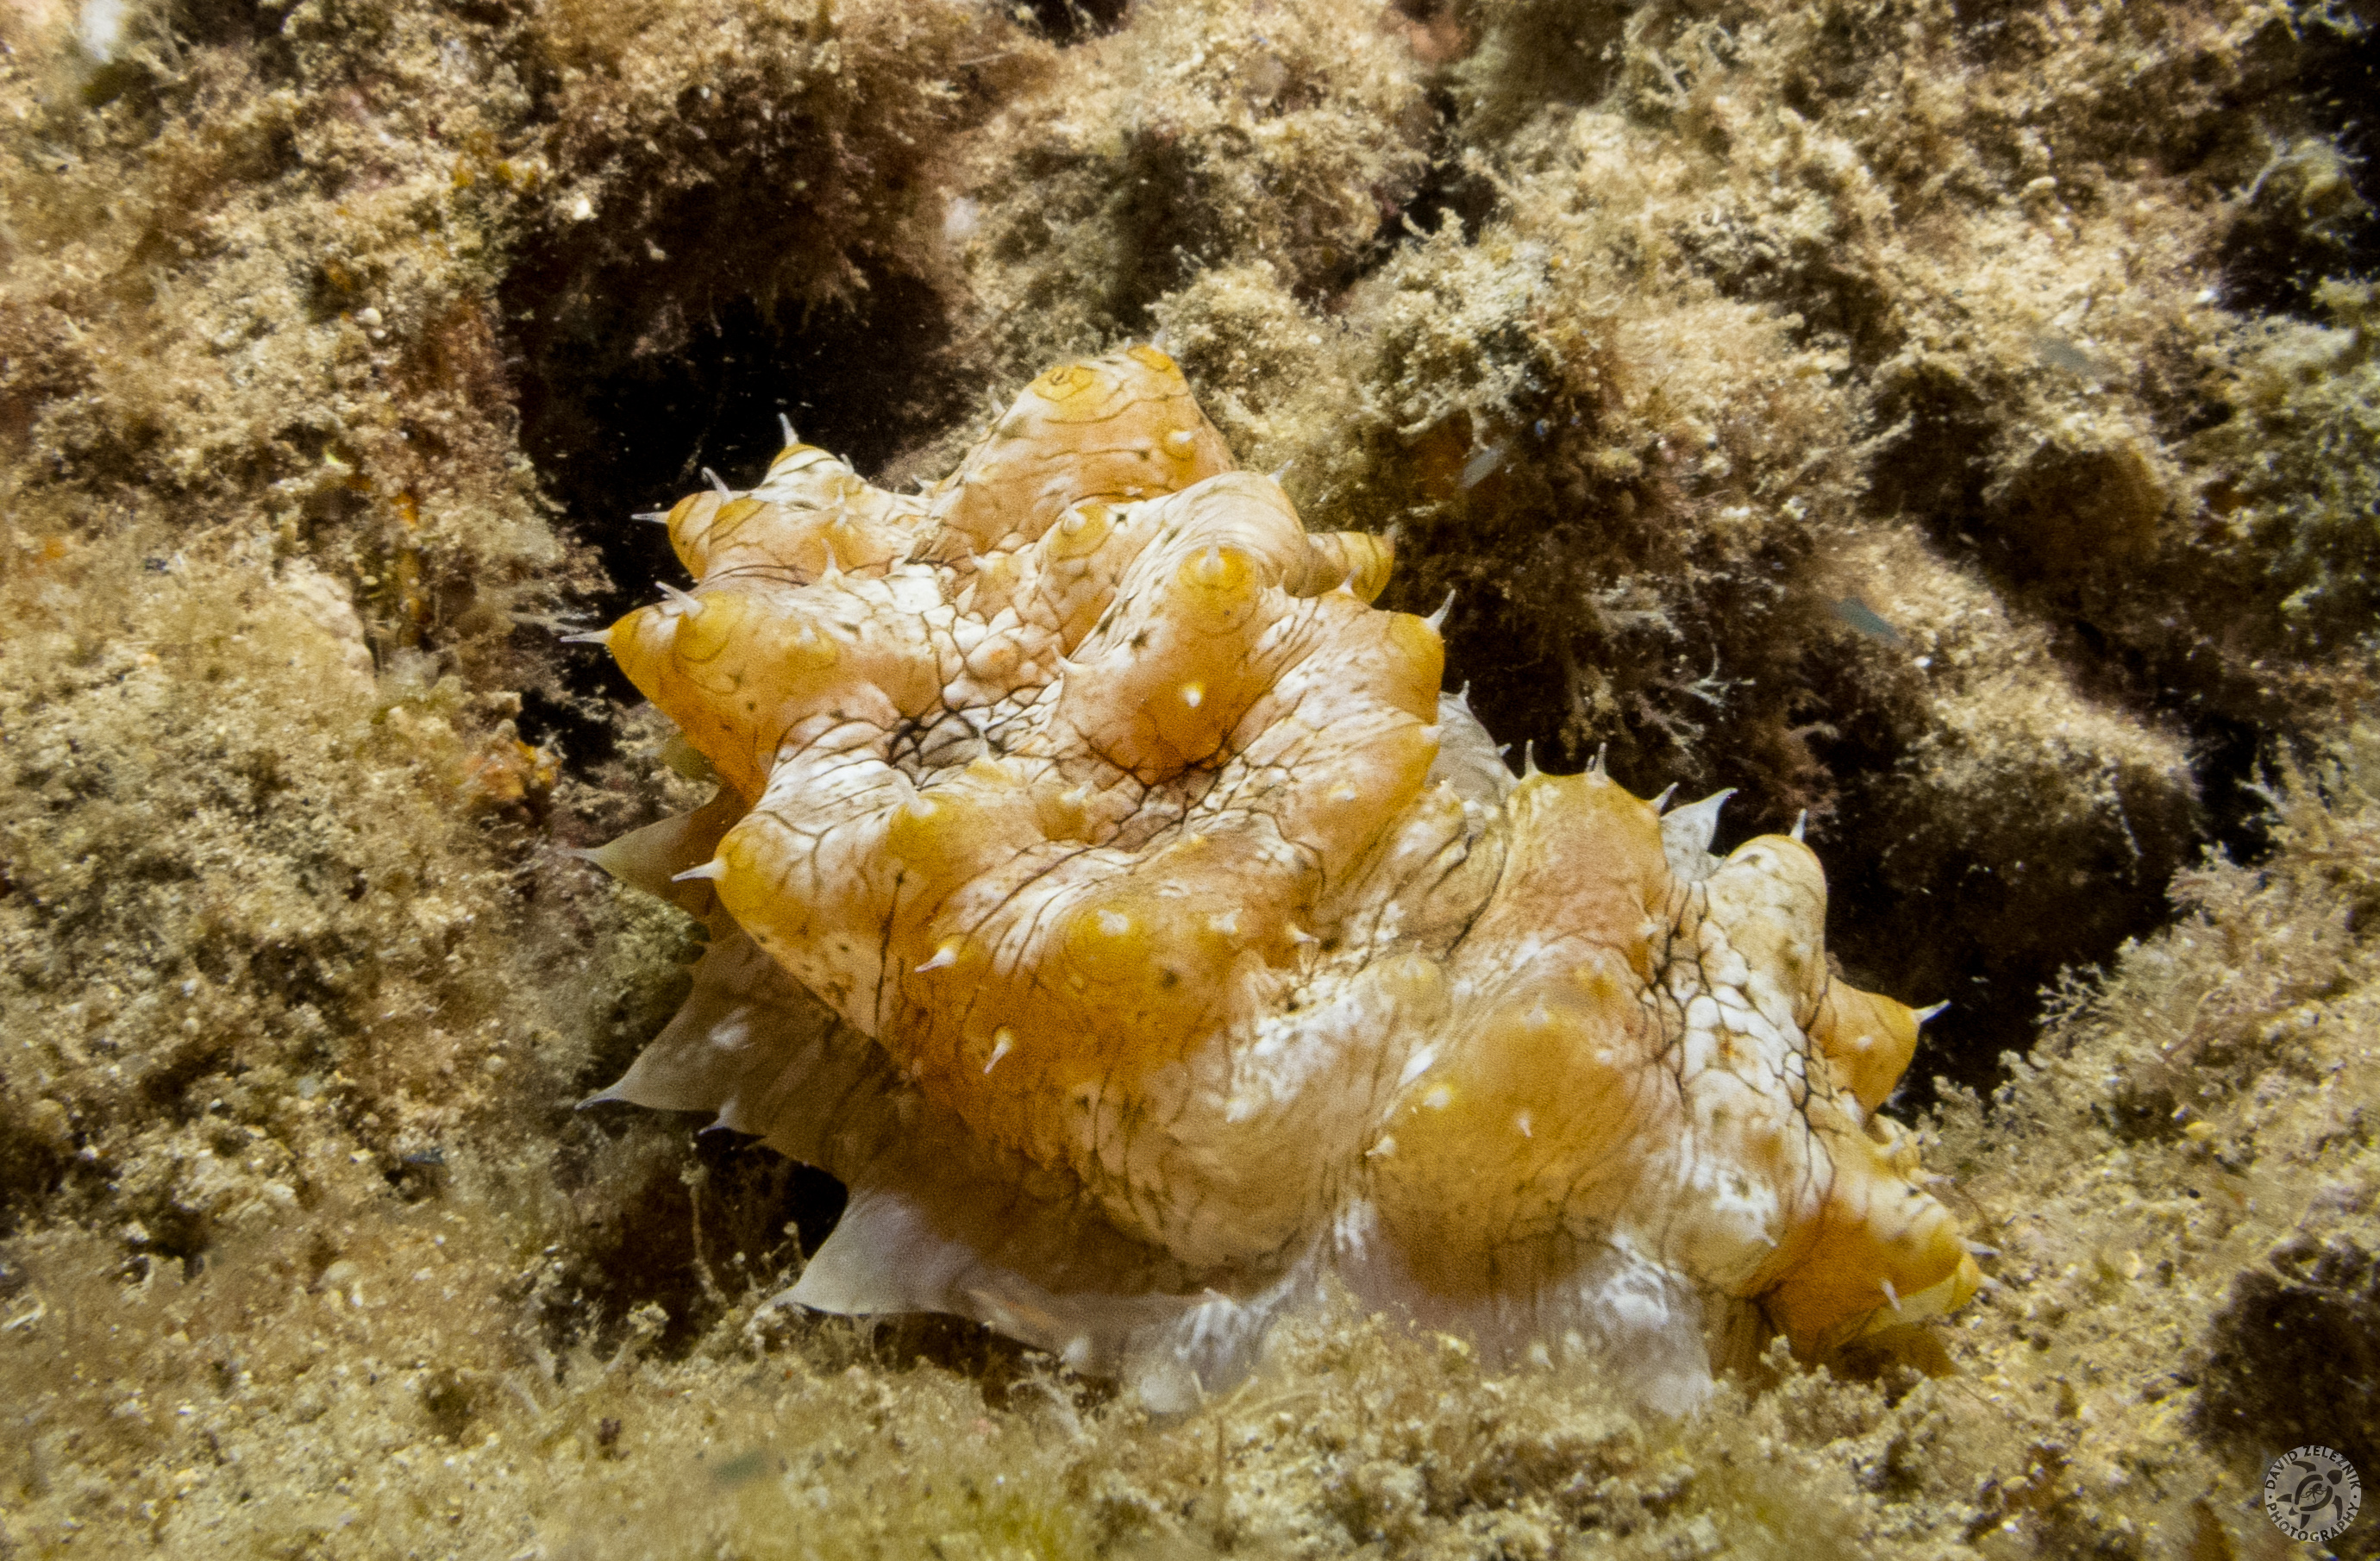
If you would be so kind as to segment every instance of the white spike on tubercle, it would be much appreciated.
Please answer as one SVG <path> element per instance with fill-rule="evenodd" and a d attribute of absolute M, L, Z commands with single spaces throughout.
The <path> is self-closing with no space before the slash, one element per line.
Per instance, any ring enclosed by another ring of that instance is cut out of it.
<path fill-rule="evenodd" d="M 1950 1007 L 1949 1002 L 1946 1000 L 1923 1008 L 1912 1010 L 1912 1018 L 1917 1024 L 1922 1026 Z"/>
<path fill-rule="evenodd" d="M 1666 812 L 1672 798 L 1678 788 L 1678 783 L 1673 782 L 1653 799 L 1653 806 L 1657 815 Z"/>
<path fill-rule="evenodd" d="M 1791 838 L 1797 842 L 1804 841 L 1808 814 L 1806 809 L 1800 811 L 1790 833 Z"/>
<path fill-rule="evenodd" d="M 665 509 L 637 512 L 633 512 L 632 518 L 638 521 L 667 525 L 672 511 Z"/>
<path fill-rule="evenodd" d="M 1451 611 L 1457 592 L 1451 588 L 1439 609 L 1422 619 L 1433 632 L 1439 632 Z"/>
<path fill-rule="evenodd" d="M 708 467 L 700 469 L 701 474 L 712 486 L 722 502 L 731 500 L 735 496 L 734 492 L 715 470 Z"/>
<path fill-rule="evenodd" d="M 609 630 L 594 630 L 565 634 L 558 637 L 558 642 L 568 644 L 608 644 Z"/>
<path fill-rule="evenodd" d="M 788 415 L 780 410 L 778 416 L 785 446 L 789 448 L 797 445 L 800 442 Z"/>
<path fill-rule="evenodd" d="M 1604 777 L 1607 773 L 1606 760 L 1608 745 L 1599 743 L 1594 758 L 1588 769 L 1589 774 L 1597 777 Z"/>
<path fill-rule="evenodd" d="M 1541 773 L 1538 768 L 1534 758 L 1534 739 L 1524 740 L 1524 760 L 1523 776 L 1524 780 L 1536 778 Z"/>
<path fill-rule="evenodd" d="M 1294 466 L 1295 462 L 1293 459 L 1283 463 L 1269 474 L 1269 480 L 1278 484 Z"/>
<path fill-rule="evenodd" d="M 996 1065 L 1013 1049 L 1014 1034 L 1010 1029 L 1003 1027 L 995 1032 L 993 1048 L 981 1071 L 988 1076 Z"/>
<path fill-rule="evenodd" d="M 1897 1312 L 1902 1310 L 1900 1300 L 1893 1286 L 1888 1278 L 1879 1277 L 1879 1283 L 1883 1292 L 1893 1310 Z"/>
<path fill-rule="evenodd" d="M 699 880 L 713 881 L 722 879 L 728 872 L 727 865 L 722 860 L 715 859 L 674 875 L 671 882 L 681 882 Z"/>
<path fill-rule="evenodd" d="M 666 582 L 659 582 L 659 588 L 673 605 L 681 610 L 684 616 L 690 618 L 698 616 L 703 608 L 703 604 L 695 596 L 680 588 Z"/>
<path fill-rule="evenodd" d="M 930 958 L 914 969 L 914 973 L 926 973 L 936 970 L 947 968 L 957 963 L 959 956 L 957 940 L 953 939 L 943 942 Z"/>
<path fill-rule="evenodd" d="M 1672 872 L 1688 882 L 1699 882 L 1715 870 L 1716 862 L 1708 854 L 1717 833 L 1720 810 L 1735 790 L 1729 787 L 1698 801 L 1671 811 L 1659 820 L 1665 851 Z"/>

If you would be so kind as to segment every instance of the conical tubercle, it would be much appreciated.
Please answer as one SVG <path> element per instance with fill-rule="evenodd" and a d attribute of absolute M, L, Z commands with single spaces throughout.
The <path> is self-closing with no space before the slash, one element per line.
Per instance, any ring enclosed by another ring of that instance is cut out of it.
<path fill-rule="evenodd" d="M 1664 852 L 1673 875 L 1684 882 L 1699 882 L 1709 877 L 1718 865 L 1718 860 L 1709 852 L 1717 833 L 1720 811 L 1736 788 L 1730 787 L 1664 814 L 1660 821 Z"/>

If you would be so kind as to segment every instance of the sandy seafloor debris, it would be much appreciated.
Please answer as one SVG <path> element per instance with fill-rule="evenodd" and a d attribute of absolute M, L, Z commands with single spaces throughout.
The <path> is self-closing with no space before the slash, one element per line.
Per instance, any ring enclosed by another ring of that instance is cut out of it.
<path fill-rule="evenodd" d="M 1377 3 L 619 0 L 0 0 L 0 1556 L 2077 1555 L 2213 1558 L 2294 1555 L 2254 1504 L 2267 1457 L 2317 1441 L 2379 1478 L 2380 731 L 2368 725 L 2380 447 L 2373 335 L 2369 10 L 2225 0 Z M 1161 331 L 1245 466 L 1277 468 L 1313 527 L 1398 528 L 1397 606 L 1456 596 L 1449 659 L 1493 731 L 1571 769 L 1599 747 L 1635 790 L 1741 788 L 1724 842 L 1811 811 L 1845 974 L 1912 1001 L 1950 998 L 1906 1099 L 1996 1283 L 1938 1332 L 1740 1391 L 1687 1422 L 1639 1421 L 1578 1373 L 1484 1374 L 1460 1349 L 1348 1317 L 1298 1329 L 1253 1383 L 1160 1422 L 978 1331 L 929 1321 L 868 1328 L 764 1311 L 836 1206 L 818 1179 L 683 1122 L 572 1104 L 616 1073 L 683 993 L 691 925 L 561 855 L 694 800 L 656 725 L 551 628 L 610 616 L 666 574 L 658 533 L 625 515 L 766 462 L 779 412 L 873 473 L 932 473 L 1045 361 Z M 2380 1555 L 2369 1510 L 2332 1550 Z"/>

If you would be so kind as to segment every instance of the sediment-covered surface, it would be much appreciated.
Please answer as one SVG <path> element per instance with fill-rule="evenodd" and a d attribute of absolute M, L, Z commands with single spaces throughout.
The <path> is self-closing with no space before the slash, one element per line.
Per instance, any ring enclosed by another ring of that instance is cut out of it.
<path fill-rule="evenodd" d="M 2256 1555 L 2290 1554 L 2254 1500 L 2273 1452 L 2324 1442 L 2377 1478 L 2380 736 L 2368 726 L 2380 449 L 2366 151 L 2374 45 L 2356 12 L 2255 5 L 1214 5 L 277 4 L 0 4 L 0 1554 L 372 1555 Z M 1160 334 L 1245 466 L 1280 477 L 1311 529 L 1396 531 L 1390 606 L 1427 612 L 1453 587 L 1447 660 L 1491 732 L 1567 772 L 1596 752 L 1637 793 L 1739 788 L 1720 846 L 1811 814 L 1845 977 L 1918 1004 L 1949 998 L 1900 1097 L 1992 1283 L 1946 1326 L 1755 1384 L 1686 1421 L 1643 1421 L 1577 1373 L 1491 1374 L 1454 1346 L 1352 1316 L 1295 1331 L 1243 1388 L 1162 1421 L 970 1327 L 929 1320 L 869 1328 L 766 1309 L 835 1215 L 832 1185 L 691 1120 L 575 1104 L 617 1073 L 685 994 L 695 924 L 562 854 L 698 802 L 659 719 L 552 630 L 609 618 L 674 574 L 659 530 L 627 518 L 722 475 L 753 482 L 792 422 L 883 482 L 937 472 L 1048 361 Z M 2375 1554 L 2372 1512 L 2331 1549 Z"/>

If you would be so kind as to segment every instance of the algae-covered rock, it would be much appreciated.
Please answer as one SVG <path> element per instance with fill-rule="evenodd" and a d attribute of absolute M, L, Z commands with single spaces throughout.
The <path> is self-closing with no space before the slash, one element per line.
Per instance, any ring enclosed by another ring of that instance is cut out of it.
<path fill-rule="evenodd" d="M 7 1553 L 605 1555 L 2264 1555 L 2277 1536 L 2254 1502 L 2267 1456 L 2311 1438 L 2380 1473 L 2354 1352 L 2371 1310 L 2374 842 L 2370 18 L 2356 8 L 2196 0 L 2043 9 L 1898 0 L 1760 3 L 1040 4 L 7 0 L 0 19 L 0 1543 Z M 1224 442 L 1319 531 L 1392 543 L 1390 614 L 1433 614 L 1485 727 L 1565 775 L 1592 762 L 1635 794 L 1736 792 L 1718 850 L 1796 822 L 1828 866 L 1830 977 L 1950 1009 L 1929 1025 L 1896 1101 L 1985 1278 L 1948 1327 L 1878 1331 L 1818 1364 L 1769 1356 L 1682 1421 L 1644 1420 L 1591 1372 L 1490 1361 L 1349 1310 L 1286 1328 L 1244 1386 L 1160 1421 L 1050 1360 L 945 1319 L 856 1327 L 771 1303 L 834 1226 L 841 1189 L 746 1140 L 580 1099 L 620 1072 L 688 994 L 704 932 L 569 855 L 700 803 L 716 774 L 558 629 L 608 622 L 675 575 L 645 508 L 760 478 L 787 419 L 883 491 L 948 470 L 1034 373 L 1140 340 L 1178 359 Z M 2374 1555 L 2369 1513 L 2331 1551 Z"/>

